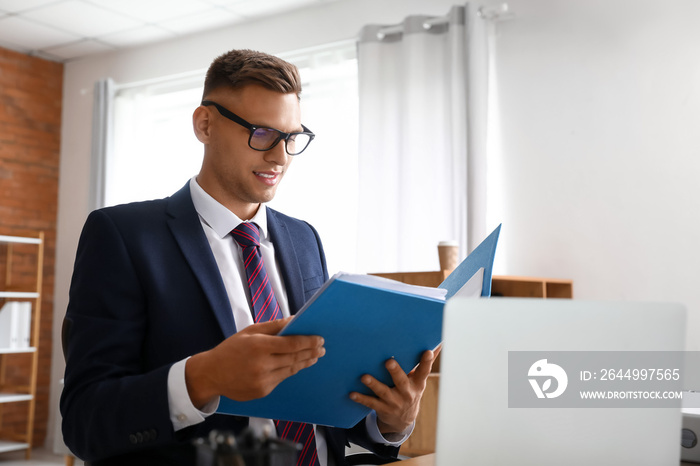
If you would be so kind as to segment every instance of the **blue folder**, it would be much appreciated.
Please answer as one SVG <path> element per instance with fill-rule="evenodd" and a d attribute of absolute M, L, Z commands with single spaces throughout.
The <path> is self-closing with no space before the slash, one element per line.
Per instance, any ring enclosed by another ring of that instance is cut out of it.
<path fill-rule="evenodd" d="M 452 296 L 480 269 L 484 270 L 481 296 L 488 297 L 490 293 L 491 273 L 497 240 L 500 230 L 500 226 L 460 264 L 440 286 L 447 297 L 436 296 L 433 288 L 429 293 L 423 288 L 403 284 L 397 289 L 385 286 L 386 280 L 378 277 L 364 278 L 358 282 L 347 274 L 338 274 L 329 280 L 305 305 L 279 335 L 322 335 L 325 340 L 326 355 L 314 365 L 284 380 L 266 397 L 241 403 L 222 396 L 217 413 L 296 421 L 345 428 L 354 426 L 369 414 L 370 409 L 349 399 L 350 392 L 372 393 L 359 379 L 366 373 L 388 385 L 393 385 L 389 374 L 384 365 L 388 359 L 394 358 L 407 373 L 417 365 L 424 351 L 437 348 L 442 339 L 442 312 L 445 300 Z"/>

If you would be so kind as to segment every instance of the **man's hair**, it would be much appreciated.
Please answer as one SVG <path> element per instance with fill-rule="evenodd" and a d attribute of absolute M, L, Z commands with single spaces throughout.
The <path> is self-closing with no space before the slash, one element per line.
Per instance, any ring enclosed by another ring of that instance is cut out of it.
<path fill-rule="evenodd" d="M 214 90 L 222 87 L 226 87 L 232 90 L 251 84 L 257 84 L 271 90 L 283 93 L 295 93 L 299 98 L 301 91 L 301 82 L 297 67 L 277 57 L 257 51 L 243 49 L 230 51 L 216 58 L 210 66 L 207 72 L 204 85 L 204 97 Z"/>

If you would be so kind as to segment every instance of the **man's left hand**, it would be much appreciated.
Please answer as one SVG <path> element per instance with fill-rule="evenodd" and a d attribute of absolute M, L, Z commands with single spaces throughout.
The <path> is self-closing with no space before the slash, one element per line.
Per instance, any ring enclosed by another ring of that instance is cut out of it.
<path fill-rule="evenodd" d="M 375 393 L 375 397 L 354 392 L 349 395 L 352 400 L 372 409 L 377 413 L 377 423 L 381 434 L 396 433 L 401 433 L 415 422 L 419 409 L 420 400 L 425 389 L 428 376 L 431 372 L 432 366 L 440 351 L 440 347 L 435 351 L 425 351 L 418 366 L 407 375 L 394 359 L 388 360 L 385 365 L 391 376 L 394 384 L 393 388 L 382 383 L 373 377 L 367 374 L 362 377 L 361 381 Z"/>

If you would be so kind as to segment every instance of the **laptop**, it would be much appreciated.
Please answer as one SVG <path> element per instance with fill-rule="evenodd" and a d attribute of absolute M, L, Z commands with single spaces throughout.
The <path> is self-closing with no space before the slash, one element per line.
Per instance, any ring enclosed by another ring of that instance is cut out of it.
<path fill-rule="evenodd" d="M 683 306 L 675 304 L 614 302 L 593 302 L 558 299 L 515 299 L 511 298 L 469 299 L 455 298 L 447 302 L 444 312 L 443 337 L 436 447 L 436 466 L 483 465 L 552 466 L 629 465 L 678 466 L 680 460 L 681 400 L 633 399 L 633 395 L 658 392 L 673 394 L 680 390 L 682 381 L 674 379 L 684 350 L 686 313 Z M 582 386 L 604 387 L 609 400 L 581 400 Z M 661 373 L 662 387 L 652 377 Z M 660 407 L 646 407 L 658 401 Z M 642 384 L 642 374 L 649 383 Z"/>

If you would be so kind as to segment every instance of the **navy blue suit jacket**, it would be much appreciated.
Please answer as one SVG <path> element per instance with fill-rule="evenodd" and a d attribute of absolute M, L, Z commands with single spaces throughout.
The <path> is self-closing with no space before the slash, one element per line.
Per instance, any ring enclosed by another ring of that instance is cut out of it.
<path fill-rule="evenodd" d="M 188 184 L 170 198 L 106 208 L 92 212 L 86 222 L 79 242 L 64 329 L 66 368 L 64 390 L 61 399 L 64 438 L 70 449 L 80 457 L 97 465 L 124 464 L 195 465 L 192 439 L 205 436 L 213 429 L 240 431 L 248 425 L 248 418 L 214 414 L 200 424 L 175 432 L 170 421 L 167 394 L 167 375 L 172 364 L 186 357 L 212 348 L 237 331 L 232 312 L 219 271 L 191 199 Z M 323 250 L 317 232 L 308 224 L 267 208 L 269 233 L 287 293 L 291 313 L 295 314 L 328 278 Z M 345 443 L 350 440 L 385 455 L 395 455 L 397 450 L 371 444 L 365 436 L 363 425 L 349 430 L 327 428 L 325 433 L 330 453 L 342 465 Z"/>

